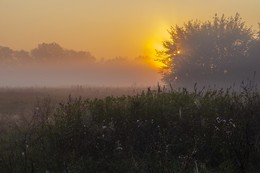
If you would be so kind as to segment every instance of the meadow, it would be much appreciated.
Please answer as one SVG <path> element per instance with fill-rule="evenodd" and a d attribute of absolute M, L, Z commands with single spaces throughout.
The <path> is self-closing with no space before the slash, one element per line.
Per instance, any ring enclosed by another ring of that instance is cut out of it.
<path fill-rule="evenodd" d="M 260 168 L 260 96 L 258 91 L 252 84 L 241 84 L 241 91 L 236 91 L 231 88 L 227 89 L 197 89 L 195 85 L 193 91 L 189 91 L 184 88 L 176 90 L 163 90 L 159 86 L 156 91 L 142 88 L 91 88 L 77 87 L 64 89 L 50 88 L 25 88 L 21 89 L 7 88 L 1 89 L 0 150 L 0 172 L 84 172 L 193 172 L 197 173 L 218 172 L 258 172 Z"/>
<path fill-rule="evenodd" d="M 104 87 L 76 86 L 69 87 L 22 87 L 18 88 L 12 87 L 4 87 L 0 88 L 0 115 L 9 115 L 7 116 L 26 114 L 32 114 L 34 107 L 36 107 L 39 102 L 45 99 L 49 100 L 51 104 L 55 107 L 61 102 L 65 100 L 70 96 L 75 97 L 90 98 L 88 99 L 99 98 L 103 98 L 107 96 L 119 96 L 124 94 L 127 95 L 133 95 L 141 92 L 147 88 L 143 87 Z"/>

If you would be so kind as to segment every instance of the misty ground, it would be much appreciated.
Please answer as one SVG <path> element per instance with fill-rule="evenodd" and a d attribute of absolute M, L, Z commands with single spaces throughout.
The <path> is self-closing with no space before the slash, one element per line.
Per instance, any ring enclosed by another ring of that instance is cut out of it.
<path fill-rule="evenodd" d="M 90 99 L 99 98 L 103 98 L 109 96 L 113 96 L 132 95 L 140 93 L 148 88 L 144 87 L 94 87 L 78 86 L 73 87 L 61 88 L 39 87 L 15 88 L 8 88 L 8 87 L 0 89 L 0 115 L 9 115 L 7 116 L 26 114 L 32 114 L 38 102 L 40 102 L 45 99 L 48 99 L 50 103 L 55 107 L 61 102 L 67 100 L 69 96 L 74 97 L 72 98 L 81 97 L 84 99 L 88 98 Z"/>

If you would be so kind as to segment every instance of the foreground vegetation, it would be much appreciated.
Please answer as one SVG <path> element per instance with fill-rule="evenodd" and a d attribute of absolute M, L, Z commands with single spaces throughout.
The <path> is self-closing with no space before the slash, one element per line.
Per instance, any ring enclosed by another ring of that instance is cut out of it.
<path fill-rule="evenodd" d="M 34 113 L 31 118 L 20 118 L 9 120 L 1 118 L 0 141 L 0 172 L 135 172 L 194 172 L 198 173 L 215 172 L 260 172 L 260 95 L 253 86 L 244 84 L 240 92 L 236 92 L 231 89 L 223 90 L 196 90 L 190 92 L 184 89 L 176 91 L 161 91 L 159 87 L 157 92 L 148 91 L 132 96 L 110 96 L 105 98 L 87 99 L 69 97 L 67 101 L 59 104 L 58 108 L 53 111 L 49 99 L 44 99 L 35 106 Z"/>

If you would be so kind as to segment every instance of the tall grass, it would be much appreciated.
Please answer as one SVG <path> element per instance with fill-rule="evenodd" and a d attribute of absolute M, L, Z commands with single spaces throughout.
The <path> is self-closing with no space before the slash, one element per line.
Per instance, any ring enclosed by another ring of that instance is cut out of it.
<path fill-rule="evenodd" d="M 195 90 L 191 92 L 184 89 L 176 91 L 161 91 L 153 92 L 149 89 L 145 92 L 131 96 L 113 96 L 97 99 L 68 98 L 67 102 L 60 103 L 56 110 L 52 111 L 50 102 L 45 100 L 36 104 L 33 118 L 16 121 L 14 120 L 7 122 L 1 121 L 6 127 L 1 126 L 0 145 L 0 172 L 7 172 L 198 172 L 202 173 L 211 172 L 260 172 L 260 97 L 258 91 L 251 85 L 243 84 L 241 92 L 236 92 L 231 89 L 223 90 Z"/>

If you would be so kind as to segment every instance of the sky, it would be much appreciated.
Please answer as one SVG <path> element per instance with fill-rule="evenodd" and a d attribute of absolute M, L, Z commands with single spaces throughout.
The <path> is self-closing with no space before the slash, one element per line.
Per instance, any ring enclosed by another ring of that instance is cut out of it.
<path fill-rule="evenodd" d="M 23 56 L 43 43 L 51 44 L 56 42 L 64 50 L 73 50 L 76 54 L 82 51 L 87 52 L 101 63 L 93 65 L 88 63 L 82 63 L 78 61 L 74 64 L 64 59 L 64 64 L 41 63 L 30 63 L 26 66 L 7 66 L 3 62 L 0 71 L 0 86 L 47 86 L 90 85 L 113 85 L 117 86 L 122 85 L 156 85 L 158 81 L 161 82 L 161 76 L 158 72 L 160 63 L 154 61 L 156 58 L 156 50 L 162 49 L 162 41 L 169 39 L 168 31 L 171 26 L 180 25 L 192 19 L 198 19 L 204 21 L 212 19 L 215 14 L 233 16 L 237 13 L 239 13 L 248 26 L 253 26 L 256 30 L 260 21 L 259 6 L 260 8 L 260 0 L 220 0 L 216 1 L 202 0 L 72 0 L 0 0 L 0 46 L 8 47 L 18 56 Z M 100 60 L 108 61 L 115 58 L 119 59 L 124 58 L 134 61 L 129 63 L 120 62 L 104 64 Z M 60 56 L 59 48 L 53 53 Z M 3 48 L 2 53 L 7 53 Z M 20 52 L 15 50 L 26 50 Z M 48 53 L 43 50 L 43 54 Z M 57 63 L 61 60 L 57 58 Z"/>
<path fill-rule="evenodd" d="M 247 23 L 257 28 L 257 24 L 260 20 L 259 8 L 260 4 L 260 0 L 220 0 L 216 1 L 202 0 L 118 0 L 46 0 L 42 1 L 38 0 L 0 0 L 0 45 L 9 47 L 20 50 L 20 49 L 29 50 L 44 42 L 49 43 L 56 42 L 66 48 L 77 50 L 82 50 L 91 52 L 96 58 L 112 58 L 120 56 L 122 57 L 133 58 L 140 56 L 154 56 L 154 49 L 159 49 L 162 41 L 169 37 L 167 30 L 173 25 L 180 25 L 184 22 L 191 19 L 209 20 L 213 17 L 215 13 L 228 15 L 234 15 L 237 11 Z"/>

